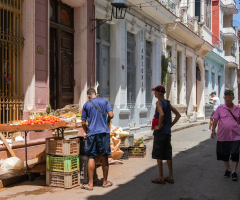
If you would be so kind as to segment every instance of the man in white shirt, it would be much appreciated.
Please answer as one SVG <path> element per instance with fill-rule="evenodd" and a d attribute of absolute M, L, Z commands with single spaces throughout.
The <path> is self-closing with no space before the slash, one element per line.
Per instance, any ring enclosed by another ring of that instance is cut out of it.
<path fill-rule="evenodd" d="M 203 130 L 206 131 L 211 131 L 212 125 L 213 125 L 213 121 L 212 116 L 213 116 L 215 112 L 218 107 L 219 105 L 220 107 L 220 101 L 218 97 L 216 96 L 216 92 L 212 92 L 211 94 L 210 92 L 209 99 L 210 101 L 214 101 L 212 102 L 208 102 L 213 105 L 213 111 L 211 115 L 210 120 L 209 128 Z"/>

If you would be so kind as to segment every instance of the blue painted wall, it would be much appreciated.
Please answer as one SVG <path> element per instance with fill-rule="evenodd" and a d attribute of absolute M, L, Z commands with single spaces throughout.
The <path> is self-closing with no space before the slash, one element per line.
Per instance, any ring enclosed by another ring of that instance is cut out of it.
<path fill-rule="evenodd" d="M 224 52 L 219 53 L 215 53 L 216 51 L 214 52 L 209 52 L 208 54 L 205 58 L 205 72 L 206 72 L 208 76 L 205 76 L 205 79 L 208 78 L 208 86 L 205 85 L 205 103 L 209 104 L 209 100 L 208 97 L 211 92 L 215 91 L 220 100 L 220 104 L 224 104 L 224 98 L 223 100 L 224 95 L 225 85 L 225 66 L 227 63 L 227 61 L 223 59 L 224 55 Z M 212 73 L 214 74 L 215 80 L 214 88 L 212 88 Z M 219 83 L 219 79 L 220 77 L 220 81 Z"/>

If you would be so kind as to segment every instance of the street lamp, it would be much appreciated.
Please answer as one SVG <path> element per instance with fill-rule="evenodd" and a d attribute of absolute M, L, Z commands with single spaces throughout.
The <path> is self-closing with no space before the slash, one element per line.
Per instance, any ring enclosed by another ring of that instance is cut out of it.
<path fill-rule="evenodd" d="M 128 6 L 125 0 L 115 0 L 111 3 L 112 7 L 112 16 L 117 19 L 124 19 L 126 14 L 126 9 L 127 11 Z"/>
<path fill-rule="evenodd" d="M 126 9 L 127 11 L 128 6 L 125 0 L 115 0 L 111 3 L 112 7 L 111 19 L 104 20 L 103 22 L 93 29 L 92 30 L 92 31 L 99 27 L 100 26 L 108 21 L 112 21 L 112 17 L 116 18 L 117 19 L 124 19 L 126 14 Z M 95 18 L 94 20 L 96 20 Z"/>

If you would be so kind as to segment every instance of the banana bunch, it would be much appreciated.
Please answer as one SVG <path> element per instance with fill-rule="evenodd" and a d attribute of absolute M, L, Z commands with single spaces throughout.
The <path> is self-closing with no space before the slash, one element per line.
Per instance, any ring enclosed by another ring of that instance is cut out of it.
<path fill-rule="evenodd" d="M 76 114 L 72 112 L 68 112 L 70 113 L 67 113 L 63 115 L 65 119 L 66 118 L 70 118 L 74 115 Z"/>

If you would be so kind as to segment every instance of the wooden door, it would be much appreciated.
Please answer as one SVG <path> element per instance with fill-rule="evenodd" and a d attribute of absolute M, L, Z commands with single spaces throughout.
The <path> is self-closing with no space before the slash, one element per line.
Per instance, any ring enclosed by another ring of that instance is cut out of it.
<path fill-rule="evenodd" d="M 62 107 L 69 104 L 73 104 L 74 96 L 74 78 L 73 59 L 73 35 L 63 31 L 60 32 L 61 44 L 61 49 L 59 49 L 59 54 L 61 55 L 61 59 L 58 61 L 61 63 L 60 66 L 58 76 L 61 77 L 61 81 L 58 85 L 59 89 L 59 105 Z"/>
<path fill-rule="evenodd" d="M 50 103 L 53 109 L 57 109 L 62 108 L 66 105 L 73 104 L 74 96 L 74 46 L 73 13 L 73 9 L 65 4 L 64 4 L 59 1 L 55 0 L 51 0 L 50 3 L 50 39 L 50 86 Z"/>

